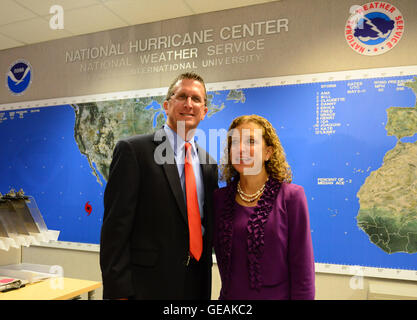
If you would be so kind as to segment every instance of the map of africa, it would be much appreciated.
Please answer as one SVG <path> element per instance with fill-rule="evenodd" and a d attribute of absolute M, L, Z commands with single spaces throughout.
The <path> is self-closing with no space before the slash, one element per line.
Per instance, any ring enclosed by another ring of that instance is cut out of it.
<path fill-rule="evenodd" d="M 274 125 L 282 143 L 294 175 L 293 182 L 304 187 L 308 202 L 315 258 L 316 262 L 416 270 L 417 230 L 417 79 L 414 75 L 384 77 L 244 88 L 237 87 L 208 92 L 208 114 L 198 128 L 206 133 L 205 137 L 198 136 L 199 141 L 219 162 L 223 146 L 220 137 L 215 149 L 209 148 L 210 130 L 227 130 L 232 119 L 243 114 L 258 114 L 267 118 Z M 165 96 L 147 96 L 135 98 L 88 102 L 6 111 L 0 111 L 0 133 L 2 144 L 7 152 L 0 154 L 0 192 L 5 193 L 11 188 L 22 189 L 35 198 L 49 229 L 60 230 L 60 241 L 99 243 L 103 211 L 103 197 L 114 147 L 118 140 L 135 134 L 152 133 L 165 123 L 165 115 L 162 105 Z"/>
<path fill-rule="evenodd" d="M 358 224 L 369 236 L 371 241 L 388 253 L 400 252 L 417 253 L 417 142 L 409 143 L 401 142 L 401 138 L 412 137 L 417 134 L 417 104 L 413 107 L 391 107 L 387 109 L 388 121 L 386 126 L 387 134 L 398 139 L 396 146 L 385 154 L 382 167 L 371 173 L 358 193 L 360 208 L 357 218 Z M 404 84 L 417 94 L 417 81 Z"/>

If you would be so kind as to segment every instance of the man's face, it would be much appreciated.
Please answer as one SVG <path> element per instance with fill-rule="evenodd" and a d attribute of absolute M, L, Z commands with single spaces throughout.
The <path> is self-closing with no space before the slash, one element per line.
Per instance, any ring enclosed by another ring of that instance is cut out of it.
<path fill-rule="evenodd" d="M 167 124 L 175 131 L 180 134 L 178 131 L 181 127 L 185 125 L 185 134 L 190 130 L 197 128 L 200 121 L 203 120 L 208 110 L 205 104 L 205 90 L 203 85 L 198 81 L 191 79 L 184 79 L 177 82 L 174 91 L 174 93 L 169 100 L 165 101 L 163 105 L 167 116 Z"/>

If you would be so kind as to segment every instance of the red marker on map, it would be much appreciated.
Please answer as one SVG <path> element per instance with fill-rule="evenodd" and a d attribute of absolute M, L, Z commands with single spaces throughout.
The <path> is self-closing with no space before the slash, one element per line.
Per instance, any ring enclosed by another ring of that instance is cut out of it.
<path fill-rule="evenodd" d="M 85 211 L 89 214 L 86 216 L 89 216 L 92 212 L 92 207 L 89 203 L 89 201 L 88 201 L 85 206 Z"/>

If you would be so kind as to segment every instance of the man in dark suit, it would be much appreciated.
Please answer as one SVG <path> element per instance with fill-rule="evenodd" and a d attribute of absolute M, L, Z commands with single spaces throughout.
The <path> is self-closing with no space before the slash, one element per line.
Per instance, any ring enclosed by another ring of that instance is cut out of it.
<path fill-rule="evenodd" d="M 104 299 L 195 299 L 206 300 L 211 298 L 212 237 L 212 193 L 218 186 L 218 177 L 217 164 L 194 140 L 193 135 L 200 121 L 203 120 L 208 110 L 205 84 L 202 78 L 194 73 L 185 73 L 176 78 L 170 86 L 163 106 L 167 116 L 167 123 L 154 134 L 133 136 L 118 142 L 114 151 L 108 180 L 104 196 L 104 213 L 100 246 L 100 264 L 102 272 Z"/>

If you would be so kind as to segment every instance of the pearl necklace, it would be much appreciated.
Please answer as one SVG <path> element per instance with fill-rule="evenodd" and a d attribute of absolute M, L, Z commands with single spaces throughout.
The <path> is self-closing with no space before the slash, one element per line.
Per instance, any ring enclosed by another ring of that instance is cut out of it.
<path fill-rule="evenodd" d="M 237 185 L 237 190 L 240 197 L 243 201 L 248 202 L 252 202 L 256 200 L 263 192 L 265 188 L 265 182 L 262 186 L 262 187 L 253 194 L 248 194 L 244 193 L 242 189 L 241 190 L 240 180 Z"/>

